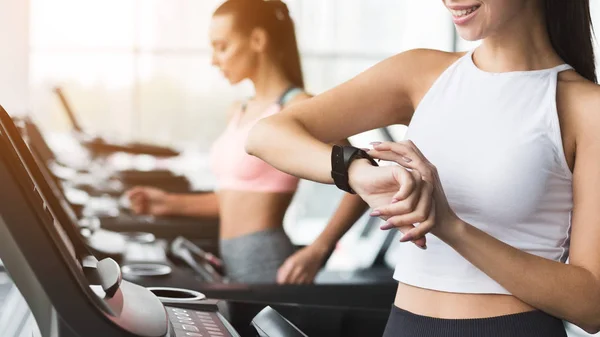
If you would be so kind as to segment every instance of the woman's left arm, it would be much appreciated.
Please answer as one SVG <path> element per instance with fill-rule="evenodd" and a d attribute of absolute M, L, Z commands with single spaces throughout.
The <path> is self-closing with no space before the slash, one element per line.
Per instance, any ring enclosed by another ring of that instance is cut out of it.
<path fill-rule="evenodd" d="M 576 324 L 589 333 L 597 333 L 600 329 L 600 210 L 599 205 L 592 205 L 594 200 L 600 203 L 600 190 L 591 183 L 584 187 L 580 182 L 577 193 L 582 200 L 577 205 L 577 211 L 573 212 L 570 264 L 564 264 L 526 253 L 500 241 L 473 226 L 463 222 L 455 226 L 454 230 L 448 231 L 441 239 L 453 247 L 456 251 L 518 298 L 536 308 Z M 600 163 L 593 166 L 600 178 Z M 595 188 L 596 192 L 586 192 Z"/>
<path fill-rule="evenodd" d="M 377 158 L 394 161 L 408 168 L 419 170 L 424 180 L 434 186 L 432 194 L 434 205 L 432 215 L 435 219 L 430 226 L 419 226 L 404 235 L 401 241 L 409 241 L 420 237 L 429 231 L 448 244 L 460 254 L 518 298 L 532 306 L 555 316 L 573 323 L 592 334 L 600 331 L 600 131 L 600 115 L 597 108 L 600 104 L 600 98 L 596 104 L 588 106 L 585 116 L 579 115 L 575 126 L 576 144 L 576 163 L 573 174 L 573 203 L 570 264 L 556 262 L 521 251 L 495 238 L 458 218 L 449 207 L 434 165 L 428 161 L 411 142 L 376 144 L 370 154 Z M 378 209 L 384 215 L 400 214 L 392 204 Z M 388 224 L 387 228 L 402 225 L 402 215 L 395 223 Z"/>
<path fill-rule="evenodd" d="M 600 329 L 600 126 L 600 91 L 596 85 L 578 89 L 578 100 L 565 106 L 570 117 L 565 125 L 575 137 L 575 163 L 573 173 L 573 205 L 569 264 L 555 262 L 523 252 L 501 242 L 468 224 L 459 225 L 457 230 L 442 238 L 459 253 L 521 300 L 552 315 L 570 321 L 590 333 L 597 333 Z"/>

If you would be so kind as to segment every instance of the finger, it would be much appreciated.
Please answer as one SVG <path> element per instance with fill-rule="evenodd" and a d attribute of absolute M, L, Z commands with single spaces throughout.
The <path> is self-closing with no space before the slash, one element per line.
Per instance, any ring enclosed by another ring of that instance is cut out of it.
<path fill-rule="evenodd" d="M 412 171 L 408 171 L 412 176 L 413 181 L 415 182 L 415 187 L 413 188 L 419 192 L 418 194 L 420 194 L 422 186 L 424 182 L 424 181 L 420 172 L 416 170 L 410 170 Z M 403 194 L 402 196 L 402 191 L 399 190 L 393 197 L 391 202 L 394 203 L 400 200 L 402 200 Z"/>
<path fill-rule="evenodd" d="M 373 144 L 374 153 L 381 152 L 391 152 L 401 157 L 402 161 L 407 162 L 415 161 L 414 160 L 421 155 L 420 153 L 415 150 L 416 146 L 409 141 L 400 141 L 398 142 L 382 142 L 378 144 Z M 372 157 L 371 151 L 368 152 Z"/>
<path fill-rule="evenodd" d="M 380 228 L 383 230 L 387 230 L 396 227 L 404 234 L 401 242 L 411 241 L 416 244 L 419 248 L 426 249 L 426 237 L 418 232 L 414 232 L 415 228 L 419 227 L 426 233 L 431 230 L 434 220 L 430 220 L 433 208 L 432 203 L 433 203 L 432 192 L 433 186 L 427 182 L 423 187 L 423 191 L 417 207 L 414 212 L 389 218 L 385 225 Z M 420 224 L 417 226 L 414 224 Z"/>
<path fill-rule="evenodd" d="M 426 158 L 422 153 L 420 150 L 412 140 L 406 140 L 406 145 L 410 147 L 422 158 L 426 160 Z"/>
<path fill-rule="evenodd" d="M 138 213 L 138 214 L 143 212 L 145 208 L 146 204 L 144 198 L 143 198 L 137 197 L 139 198 L 132 199 L 130 203 L 130 207 L 133 212 L 134 210 L 134 213 Z"/>
<path fill-rule="evenodd" d="M 414 175 L 410 172 L 405 169 L 401 168 L 397 168 L 392 171 L 395 179 L 399 182 L 400 187 L 399 191 L 394 195 L 394 200 L 403 200 L 410 196 L 417 186 L 416 185 L 417 181 Z"/>
<path fill-rule="evenodd" d="M 146 203 L 147 203 L 147 195 L 143 193 L 142 193 L 134 195 L 130 199 L 130 203 L 133 205 L 142 205 Z"/>
<path fill-rule="evenodd" d="M 144 187 L 140 186 L 135 186 L 129 189 L 124 193 L 128 196 L 135 194 L 141 191 L 144 191 L 145 189 Z"/>
<path fill-rule="evenodd" d="M 305 273 L 301 275 L 300 276 L 298 280 L 298 284 L 302 284 L 304 285 L 312 283 L 310 275 L 307 273 Z"/>
<path fill-rule="evenodd" d="M 129 199 L 132 199 L 141 196 L 146 195 L 146 189 L 144 188 L 135 188 L 125 192 L 128 194 L 126 194 Z"/>
<path fill-rule="evenodd" d="M 403 198 L 403 191 L 399 191 L 392 199 L 390 204 L 375 208 L 370 215 L 373 216 L 381 216 L 388 217 L 411 213 L 417 208 L 421 199 L 421 195 L 423 190 L 422 186 L 425 182 L 421 181 L 420 173 L 415 171 L 409 173 L 413 176 L 414 188 L 409 197 Z"/>
<path fill-rule="evenodd" d="M 390 150 L 381 149 L 373 149 L 367 152 L 371 157 L 378 160 L 382 160 L 391 162 L 395 162 L 403 166 L 409 165 L 411 159 L 407 157 L 395 152 Z"/>
<path fill-rule="evenodd" d="M 309 285 L 314 283 L 316 276 L 316 274 L 312 274 L 314 275 L 307 276 L 306 280 L 306 284 L 310 284 Z"/>
<path fill-rule="evenodd" d="M 402 175 L 403 179 L 399 181 L 400 185 L 400 189 L 394 196 L 391 202 L 394 203 L 398 201 L 406 199 L 408 196 L 416 191 L 419 192 L 422 179 L 420 172 L 416 171 L 409 171 L 403 168 L 399 168 L 394 171 L 399 171 L 396 173 Z"/>
<path fill-rule="evenodd" d="M 369 214 L 372 216 L 378 216 L 383 217 L 387 219 L 394 216 L 398 216 L 413 213 L 418 205 L 420 198 L 422 189 L 418 188 L 405 199 L 401 201 L 397 201 L 393 203 L 378 207 Z"/>
<path fill-rule="evenodd" d="M 138 202 L 145 199 L 146 198 L 146 194 L 142 192 L 141 192 L 134 194 L 129 197 L 129 200 L 132 202 Z"/>
<path fill-rule="evenodd" d="M 379 159 L 389 160 L 382 157 L 384 156 L 390 159 L 404 167 L 414 169 L 420 170 L 422 174 L 429 172 L 431 165 L 429 162 L 412 141 L 403 141 L 401 142 L 385 142 L 374 146 L 374 151 L 369 151 L 369 155 L 370 155 Z M 388 153 L 390 152 L 394 153 L 395 155 Z"/>
<path fill-rule="evenodd" d="M 405 226 L 401 226 L 397 228 L 402 234 L 403 235 L 401 239 L 408 233 L 416 227 L 413 225 L 407 225 Z M 412 241 L 416 246 L 422 249 L 426 249 L 426 239 L 427 238 L 423 237 Z"/>
<path fill-rule="evenodd" d="M 413 211 L 406 213 L 397 213 L 387 219 L 386 227 L 381 229 L 389 229 L 393 227 L 408 225 L 413 225 L 417 223 L 421 223 L 425 221 L 430 217 L 430 213 L 433 201 L 432 192 L 433 188 L 431 184 L 427 183 L 423 187 L 418 201 Z"/>
<path fill-rule="evenodd" d="M 310 284 L 314 283 L 315 277 L 316 279 L 316 273 L 313 274 L 309 276 L 307 276 L 306 280 L 306 284 Z"/>
<path fill-rule="evenodd" d="M 393 196 L 390 204 L 379 207 L 373 210 L 370 216 L 377 216 L 382 215 L 387 216 L 391 216 L 408 213 L 415 209 L 420 198 L 422 181 L 419 172 L 415 171 L 410 172 L 406 171 L 412 176 L 411 187 L 402 188 L 402 183 L 399 191 Z M 408 178 L 404 180 L 409 182 Z"/>
<path fill-rule="evenodd" d="M 429 216 L 427 220 L 421 223 L 413 229 L 412 229 L 403 236 L 400 241 L 403 242 L 417 240 L 425 237 L 426 234 L 430 232 L 433 228 L 435 224 L 435 207 L 432 205 Z"/>
<path fill-rule="evenodd" d="M 412 241 L 416 246 L 422 249 L 427 249 L 426 238 L 427 237 L 423 237 Z"/>
<path fill-rule="evenodd" d="M 383 160 L 394 162 L 398 164 L 406 169 L 417 170 L 424 170 L 427 166 L 418 156 L 414 155 L 412 156 L 416 159 L 410 159 L 407 155 L 401 155 L 390 150 L 373 150 L 368 152 L 374 159 Z"/>
<path fill-rule="evenodd" d="M 277 275 L 277 283 L 282 284 L 283 284 L 287 283 L 292 269 L 294 266 L 294 264 L 290 262 L 286 261 L 278 270 Z"/>
<path fill-rule="evenodd" d="M 141 202 L 140 203 L 132 204 L 131 206 L 131 210 L 136 214 L 144 214 L 148 213 L 147 208 L 145 203 Z"/>
<path fill-rule="evenodd" d="M 304 272 L 304 268 L 299 266 L 296 266 L 290 273 L 287 284 L 288 283 L 292 284 L 296 284 L 300 283 L 300 279 Z"/>

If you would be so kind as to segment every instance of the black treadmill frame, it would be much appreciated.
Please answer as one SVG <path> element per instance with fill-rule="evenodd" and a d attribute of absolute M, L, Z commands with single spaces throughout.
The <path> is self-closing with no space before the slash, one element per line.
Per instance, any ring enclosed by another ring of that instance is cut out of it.
<path fill-rule="evenodd" d="M 75 228 L 56 200 L 13 122 L 4 109 L 0 105 L 0 180 L 2 187 L 0 194 L 0 255 L 13 280 L 25 298 L 37 322 L 43 336 L 77 337 L 86 336 L 116 336 L 131 337 L 140 335 L 124 329 L 133 325 L 147 333 L 156 335 L 157 330 L 161 330 L 161 336 L 170 336 L 172 331 L 162 305 L 163 320 L 159 320 L 154 326 L 141 327 L 134 316 L 127 317 L 131 311 L 161 303 L 145 288 L 123 281 L 118 295 L 140 295 L 140 301 L 123 302 L 118 313 L 95 294 L 90 287 L 82 268 L 77 262 L 86 260 L 93 264 L 96 260 L 88 251 Z M 63 236 L 68 237 L 74 249 L 73 255 L 64 243 Z M 156 329 L 163 321 L 165 325 Z"/>

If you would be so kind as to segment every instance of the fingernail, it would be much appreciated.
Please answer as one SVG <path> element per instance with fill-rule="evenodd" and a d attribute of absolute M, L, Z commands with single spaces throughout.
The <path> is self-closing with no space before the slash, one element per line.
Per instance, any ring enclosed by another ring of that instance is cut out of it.
<path fill-rule="evenodd" d="M 372 142 L 369 144 L 374 145 L 379 145 L 383 142 Z"/>
<path fill-rule="evenodd" d="M 397 203 L 399 200 L 395 198 L 391 200 L 392 205 L 393 203 Z"/>
<path fill-rule="evenodd" d="M 370 216 L 377 217 L 375 216 L 380 216 L 381 214 L 381 212 L 379 211 L 374 211 L 370 213 Z"/>
<path fill-rule="evenodd" d="M 415 244 L 417 247 L 423 250 L 427 250 L 427 246 L 426 244 L 422 246 L 421 246 L 417 244 Z"/>
<path fill-rule="evenodd" d="M 412 160 L 410 158 L 406 157 L 402 157 L 402 159 L 406 162 L 411 162 Z"/>
<path fill-rule="evenodd" d="M 389 223 L 387 223 L 383 225 L 379 228 L 382 230 L 388 230 L 393 228 L 394 227 L 393 224 Z"/>
<path fill-rule="evenodd" d="M 372 150 L 368 148 L 361 148 L 363 151 L 368 152 Z"/>

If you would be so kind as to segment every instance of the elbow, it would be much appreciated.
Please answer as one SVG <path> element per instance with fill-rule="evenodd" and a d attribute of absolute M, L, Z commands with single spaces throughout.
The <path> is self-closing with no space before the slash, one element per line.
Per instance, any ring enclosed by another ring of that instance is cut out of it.
<path fill-rule="evenodd" d="M 598 334 L 596 333 L 600 332 L 600 324 L 595 323 L 597 324 L 593 325 L 587 326 L 581 326 L 582 330 L 591 335 Z"/>
<path fill-rule="evenodd" d="M 585 332 L 591 335 L 594 335 L 598 333 L 599 331 L 600 333 L 600 328 L 597 326 L 591 329 L 584 329 Z"/>
<path fill-rule="evenodd" d="M 583 319 L 578 323 L 574 323 L 582 329 L 589 334 L 595 334 L 600 332 L 600 305 L 593 305 L 593 308 L 587 311 Z"/>
<path fill-rule="evenodd" d="M 599 331 L 600 333 L 600 314 L 596 314 L 596 316 L 592 319 L 580 325 L 581 330 L 582 329 L 589 334 L 593 335 L 598 333 Z"/>

